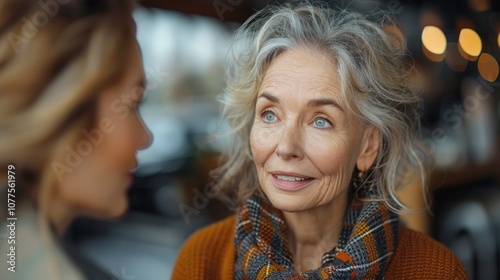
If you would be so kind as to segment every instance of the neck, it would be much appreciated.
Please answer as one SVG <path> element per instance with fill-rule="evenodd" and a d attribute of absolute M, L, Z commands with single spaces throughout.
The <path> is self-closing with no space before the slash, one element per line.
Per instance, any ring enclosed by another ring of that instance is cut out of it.
<path fill-rule="evenodd" d="M 296 212 L 283 212 L 284 217 L 287 225 L 287 233 L 289 249 L 293 257 L 294 264 L 297 271 L 316 269 L 320 267 L 322 256 L 327 252 L 337 246 L 340 234 L 343 227 L 344 218 L 348 203 L 346 191 L 334 200 L 328 204 L 304 211 Z"/>
<path fill-rule="evenodd" d="M 70 223 L 73 221 L 76 216 L 72 210 L 68 207 L 62 203 L 58 203 L 55 199 L 48 207 L 47 212 L 49 220 L 51 224 L 54 228 L 55 233 L 57 237 L 62 237 Z"/>

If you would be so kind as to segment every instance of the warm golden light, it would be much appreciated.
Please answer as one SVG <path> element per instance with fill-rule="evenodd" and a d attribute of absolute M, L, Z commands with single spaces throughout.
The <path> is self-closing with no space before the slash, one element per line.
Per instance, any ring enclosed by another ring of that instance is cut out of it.
<path fill-rule="evenodd" d="M 428 51 L 434 54 L 440 55 L 444 53 L 446 48 L 446 38 L 443 32 L 438 27 L 434 26 L 425 26 L 422 32 L 422 37 L 421 35 L 423 45 Z"/>
<path fill-rule="evenodd" d="M 484 53 L 479 57 L 478 64 L 478 69 L 481 76 L 486 80 L 490 82 L 494 82 L 498 77 L 499 73 L 499 67 L 498 63 L 494 57 L 489 54 L 485 53 Z"/>
<path fill-rule="evenodd" d="M 477 33 L 473 29 L 465 28 L 460 31 L 459 40 L 459 46 L 461 50 L 464 54 L 463 54 L 466 59 L 470 60 L 474 60 L 478 57 L 481 52 L 482 48 L 482 44 L 481 39 Z"/>
<path fill-rule="evenodd" d="M 445 57 L 444 53 L 442 54 L 435 54 L 431 52 L 423 45 L 422 46 L 422 50 L 424 55 L 430 60 L 436 62 L 442 62 Z"/>
<path fill-rule="evenodd" d="M 499 32 L 497 40 L 499 46 L 500 48 L 500 34 Z"/>

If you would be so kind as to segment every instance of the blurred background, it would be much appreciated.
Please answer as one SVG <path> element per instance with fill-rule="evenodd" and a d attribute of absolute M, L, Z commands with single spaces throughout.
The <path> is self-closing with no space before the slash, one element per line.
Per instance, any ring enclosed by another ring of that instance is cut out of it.
<path fill-rule="evenodd" d="M 223 140 L 210 137 L 225 130 L 220 120 L 220 106 L 216 100 L 224 86 L 224 63 L 233 32 L 254 12 L 276 1 L 254 0 L 192 0 L 176 1 L 142 0 L 134 13 L 138 28 L 137 36 L 142 49 L 148 83 L 146 99 L 140 110 L 155 139 L 151 147 L 139 153 L 140 166 L 135 174 L 135 182 L 129 193 L 131 204 L 130 211 L 122 220 L 112 222 L 81 219 L 74 223 L 66 237 L 85 253 L 118 278 L 128 280 L 169 279 L 178 251 L 187 237 L 199 228 L 232 214 L 210 194 L 208 172 L 217 166 L 217 157 L 225 145 Z M 424 91 L 423 131 L 421 136 L 435 156 L 435 168 L 431 176 L 430 191 L 433 202 L 430 211 L 425 209 L 417 180 L 400 194 L 404 201 L 422 211 L 418 214 L 401 217 L 409 227 L 432 236 L 453 250 L 463 262 L 471 279 L 500 279 L 500 89 L 499 69 L 500 51 L 500 0 L 423 1 L 411 0 L 339 0 L 334 2 L 340 7 L 348 7 L 375 18 L 379 9 L 386 10 L 394 15 L 399 26 L 391 30 L 406 38 L 409 51 L 415 65 L 414 77 Z"/>

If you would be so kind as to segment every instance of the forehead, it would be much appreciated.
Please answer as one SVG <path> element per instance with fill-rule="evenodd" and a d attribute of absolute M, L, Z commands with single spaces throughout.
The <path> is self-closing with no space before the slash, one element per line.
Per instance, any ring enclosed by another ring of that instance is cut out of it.
<path fill-rule="evenodd" d="M 260 89 L 260 92 L 273 92 L 277 94 L 293 93 L 303 95 L 307 93 L 307 95 L 313 94 L 332 98 L 339 94 L 340 90 L 337 66 L 330 57 L 316 50 L 305 48 L 286 50 L 276 57 L 271 63 L 264 75 Z"/>

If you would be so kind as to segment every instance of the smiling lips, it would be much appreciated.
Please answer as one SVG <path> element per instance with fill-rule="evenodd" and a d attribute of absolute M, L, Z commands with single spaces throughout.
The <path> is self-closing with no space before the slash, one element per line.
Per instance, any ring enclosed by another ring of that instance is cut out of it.
<path fill-rule="evenodd" d="M 296 174 L 289 174 L 277 172 L 275 173 L 271 173 L 273 182 L 275 186 L 281 189 L 289 191 L 297 191 L 302 189 L 308 186 L 315 178 L 307 177 L 302 175 Z"/>

